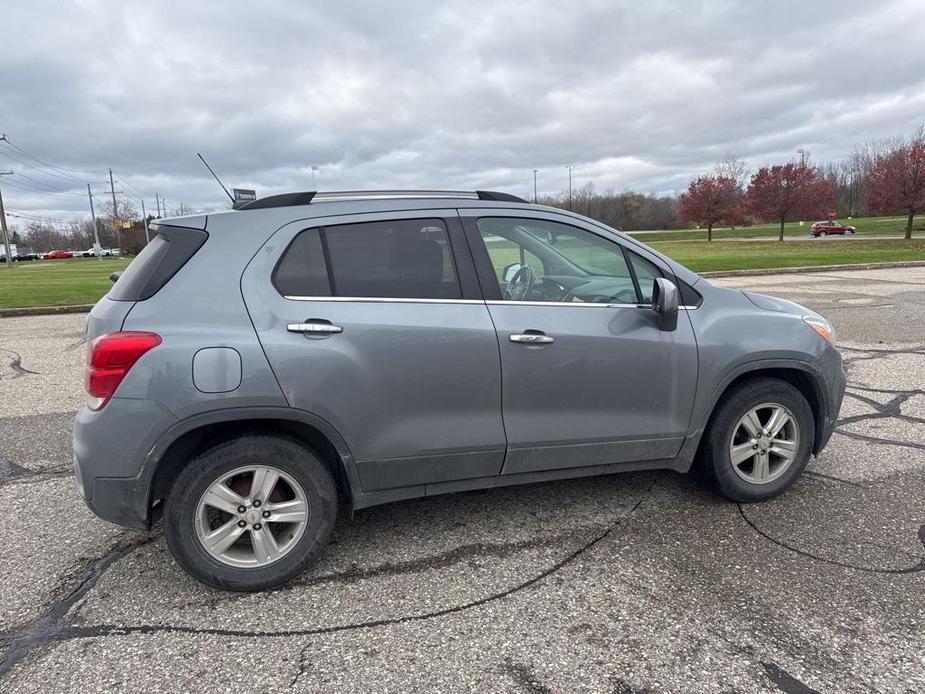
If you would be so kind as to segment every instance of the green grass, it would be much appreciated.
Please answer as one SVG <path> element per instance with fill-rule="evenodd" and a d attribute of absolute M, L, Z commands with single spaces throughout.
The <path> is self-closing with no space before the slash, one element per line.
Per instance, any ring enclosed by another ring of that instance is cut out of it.
<path fill-rule="evenodd" d="M 925 261 L 925 239 L 899 240 L 867 240 L 860 238 L 840 240 L 831 239 L 800 242 L 762 242 L 720 241 L 709 243 L 701 241 L 675 241 L 652 243 L 649 236 L 644 242 L 696 272 L 748 269 L 763 269 L 787 267 L 800 267 L 918 260 Z"/>
<path fill-rule="evenodd" d="M 111 285 L 109 278 L 111 272 L 123 270 L 128 264 L 129 258 L 75 258 L 71 259 L 31 261 L 14 263 L 12 270 L 0 265 L 0 308 L 89 304 L 95 303 L 106 293 Z"/>
<path fill-rule="evenodd" d="M 925 238 L 910 240 L 880 240 L 857 238 L 778 242 L 745 242 L 733 240 L 707 242 L 696 240 L 672 241 L 651 233 L 639 239 L 697 272 L 760 268 L 764 269 L 914 260 L 925 261 Z M 111 285 L 108 274 L 125 268 L 129 262 L 128 258 L 81 259 L 16 263 L 12 271 L 0 265 L 0 308 L 92 304 L 104 295 Z M 509 262 L 517 262 L 516 252 L 510 252 Z"/>
<path fill-rule="evenodd" d="M 892 217 L 840 218 L 839 221 L 857 227 L 856 236 L 904 236 L 907 218 L 903 216 Z M 713 228 L 713 240 L 768 237 L 777 239 L 779 232 L 779 223 L 771 223 L 733 229 L 725 228 Z M 645 243 L 674 240 L 706 240 L 706 229 L 690 229 L 649 232 L 627 232 Z M 802 227 L 796 222 L 786 223 L 784 232 L 787 237 L 809 237 L 812 221 L 806 221 Z M 925 233 L 925 214 L 913 221 L 913 237 Z"/>

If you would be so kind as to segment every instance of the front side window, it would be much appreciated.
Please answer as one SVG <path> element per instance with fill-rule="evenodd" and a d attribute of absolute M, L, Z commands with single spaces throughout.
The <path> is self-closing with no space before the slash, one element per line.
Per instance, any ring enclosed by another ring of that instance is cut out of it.
<path fill-rule="evenodd" d="M 477 225 L 505 300 L 524 301 L 587 303 L 637 303 L 639 298 L 621 246 L 578 227 L 544 220 L 506 217 L 478 219 Z"/>
<path fill-rule="evenodd" d="M 274 282 L 278 290 L 286 296 L 329 296 L 363 298 L 459 299 L 461 295 L 446 227 L 440 219 L 382 221 L 324 227 L 302 231 L 289 246 L 274 272 Z"/>
<path fill-rule="evenodd" d="M 627 252 L 637 279 L 642 303 L 651 304 L 653 295 L 654 282 L 656 278 L 662 277 L 662 274 L 654 264 L 633 252 Z"/>

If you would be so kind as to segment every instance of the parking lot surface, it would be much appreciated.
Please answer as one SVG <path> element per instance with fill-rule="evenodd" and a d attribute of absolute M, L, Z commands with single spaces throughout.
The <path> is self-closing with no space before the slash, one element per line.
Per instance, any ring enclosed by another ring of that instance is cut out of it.
<path fill-rule="evenodd" d="M 83 319 L 80 315 L 0 319 L 0 692 L 176 691 L 219 692 L 335 691 L 688 692 L 923 692 L 925 683 L 925 268 L 719 278 L 716 283 L 770 293 L 808 305 L 833 320 L 848 368 L 849 386 L 839 425 L 828 447 L 787 494 L 766 504 L 738 505 L 720 499 L 694 477 L 665 472 L 635 473 L 435 497 L 341 515 L 333 542 L 315 567 L 285 588 L 260 594 L 233 594 L 207 589 L 186 576 L 171 559 L 160 534 L 125 530 L 96 519 L 82 503 L 71 475 L 70 431 L 73 414 L 82 402 Z"/>

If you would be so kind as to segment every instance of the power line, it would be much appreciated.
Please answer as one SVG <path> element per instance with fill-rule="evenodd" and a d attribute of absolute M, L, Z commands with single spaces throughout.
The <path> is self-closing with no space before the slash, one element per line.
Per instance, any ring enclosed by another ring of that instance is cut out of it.
<path fill-rule="evenodd" d="M 55 187 L 50 184 L 31 177 L 21 172 L 14 172 L 15 175 L 30 181 L 33 185 L 37 185 L 48 189 L 48 192 L 55 194 L 64 194 L 75 195 L 75 193 L 69 191 L 73 186 L 66 188 L 59 188 Z"/>
<path fill-rule="evenodd" d="M 71 174 L 78 174 L 82 177 L 86 177 L 86 173 L 91 170 L 86 170 L 66 169 L 42 160 L 36 157 L 17 145 L 10 141 L 7 135 L 1 135 L 0 141 L 5 142 L 11 147 L 23 155 L 43 166 L 53 169 L 70 178 L 75 178 L 79 183 L 85 182 L 75 177 Z M 103 170 L 97 170 L 100 172 Z"/>
<path fill-rule="evenodd" d="M 69 192 L 50 190 L 36 187 L 35 184 L 11 179 L 5 183 L 12 186 L 18 191 L 22 193 L 28 193 L 38 195 L 64 196 L 69 197 L 75 196 L 82 197 L 78 194 Z"/>
<path fill-rule="evenodd" d="M 8 150 L 0 148 L 0 154 L 11 162 L 27 167 L 41 173 L 46 176 L 57 179 L 70 185 L 81 181 L 72 177 L 66 177 L 56 173 L 47 171 L 41 167 L 36 165 Z"/>

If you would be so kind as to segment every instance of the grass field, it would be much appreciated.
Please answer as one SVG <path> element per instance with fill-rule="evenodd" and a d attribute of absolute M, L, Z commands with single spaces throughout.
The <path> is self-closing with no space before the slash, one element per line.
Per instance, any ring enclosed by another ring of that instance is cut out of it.
<path fill-rule="evenodd" d="M 844 218 L 839 221 L 857 227 L 856 236 L 904 236 L 907 217 L 873 217 L 848 219 Z M 777 238 L 779 234 L 779 223 L 771 223 L 733 229 L 725 228 L 713 228 L 713 240 L 769 237 Z M 706 239 L 706 229 L 690 229 L 650 232 L 627 232 L 645 243 L 651 243 L 656 241 L 683 240 L 688 241 Z M 785 237 L 809 237 L 812 221 L 806 221 L 802 227 L 797 222 L 785 223 Z M 925 230 L 925 214 L 914 220 L 913 236 L 922 235 Z"/>
<path fill-rule="evenodd" d="M 640 240 L 697 272 L 762 268 L 799 267 L 913 260 L 925 261 L 925 238 L 910 240 L 879 240 L 860 237 L 784 242 L 745 242 L 732 239 L 707 243 L 688 234 L 681 240 L 670 240 L 665 237 L 678 232 L 640 235 Z M 130 260 L 125 258 L 81 259 L 16 263 L 11 271 L 0 265 L 0 308 L 92 304 L 105 294 L 111 285 L 109 278 L 111 272 L 124 269 Z M 516 254 L 512 253 L 510 263 L 517 260 Z"/>
<path fill-rule="evenodd" d="M 708 243 L 701 241 L 674 241 L 651 243 L 651 238 L 645 238 L 644 242 L 680 263 L 697 272 L 748 269 L 768 269 L 786 267 L 804 267 L 824 265 L 842 265 L 900 261 L 925 261 L 925 239 L 902 240 L 834 239 L 778 243 L 774 242 L 746 242 L 731 240 Z"/>
<path fill-rule="evenodd" d="M 93 304 L 106 293 L 111 285 L 109 273 L 122 270 L 128 265 L 129 258 L 74 258 L 72 259 L 32 261 L 15 263 L 12 270 L 0 265 L 0 308 L 86 304 Z"/>

